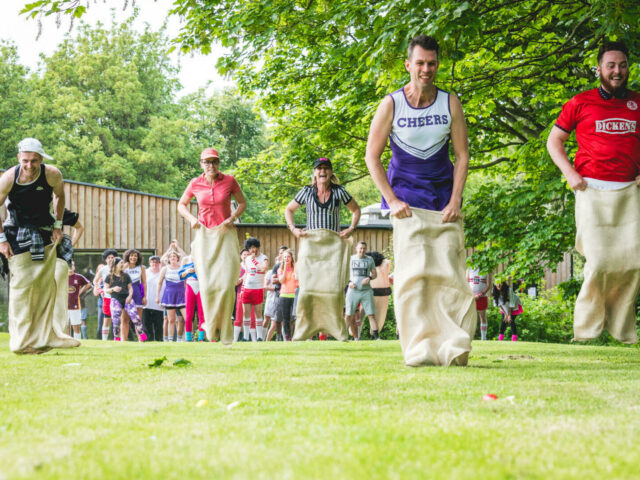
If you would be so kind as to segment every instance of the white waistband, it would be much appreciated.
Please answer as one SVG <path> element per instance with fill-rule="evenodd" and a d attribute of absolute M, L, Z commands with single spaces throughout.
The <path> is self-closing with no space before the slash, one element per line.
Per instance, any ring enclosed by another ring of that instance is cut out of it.
<path fill-rule="evenodd" d="M 586 177 L 584 177 L 589 187 L 600 190 L 617 190 L 625 188 L 630 185 L 636 182 L 633 181 L 623 182 L 607 181 Z"/>

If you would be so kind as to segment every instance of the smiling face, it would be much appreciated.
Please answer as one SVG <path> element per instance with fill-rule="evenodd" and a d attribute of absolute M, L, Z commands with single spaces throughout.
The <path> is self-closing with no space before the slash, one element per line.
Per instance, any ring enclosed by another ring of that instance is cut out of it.
<path fill-rule="evenodd" d="M 42 158 L 39 153 L 31 152 L 21 152 L 17 155 L 21 168 L 21 173 L 25 175 L 29 179 L 33 178 L 37 176 L 40 170 L 40 166 L 42 162 Z"/>
<path fill-rule="evenodd" d="M 366 244 L 362 243 L 359 243 L 356 247 L 356 254 L 360 257 L 364 257 L 366 252 Z"/>
<path fill-rule="evenodd" d="M 607 92 L 612 93 L 617 91 L 626 89 L 629 73 L 628 59 L 624 53 L 620 51 L 612 50 L 604 53 L 598 66 L 597 71 L 599 75 L 602 86 Z"/>
<path fill-rule="evenodd" d="M 136 265 L 138 261 L 138 256 L 137 252 L 134 252 L 129 255 L 129 263 L 132 265 Z"/>
<path fill-rule="evenodd" d="M 219 172 L 220 162 L 219 158 L 213 157 L 209 157 L 211 158 L 201 159 L 200 163 L 204 173 L 209 177 L 214 178 L 218 175 Z"/>
<path fill-rule="evenodd" d="M 289 251 L 285 251 L 282 256 L 282 260 L 284 264 L 284 265 L 291 266 L 293 263 L 293 257 L 291 252 Z"/>
<path fill-rule="evenodd" d="M 107 265 L 110 267 L 113 265 L 113 262 L 116 257 L 112 254 L 109 254 L 106 258 L 105 260 Z"/>
<path fill-rule="evenodd" d="M 419 89 L 422 90 L 429 88 L 433 85 L 439 65 L 438 56 L 436 50 L 426 50 L 417 44 L 413 49 L 410 58 L 405 61 L 405 66 L 410 75 L 411 83 Z"/>
<path fill-rule="evenodd" d="M 314 178 L 317 184 L 327 185 L 330 181 L 333 174 L 333 169 L 325 165 L 320 165 L 314 169 Z"/>
<path fill-rule="evenodd" d="M 158 259 L 154 258 L 155 259 L 150 260 L 149 264 L 151 269 L 153 272 L 157 272 L 159 270 L 160 266 L 160 262 Z"/>
<path fill-rule="evenodd" d="M 179 263 L 180 257 L 176 252 L 172 252 L 169 256 L 169 260 L 172 266 L 177 266 Z"/>

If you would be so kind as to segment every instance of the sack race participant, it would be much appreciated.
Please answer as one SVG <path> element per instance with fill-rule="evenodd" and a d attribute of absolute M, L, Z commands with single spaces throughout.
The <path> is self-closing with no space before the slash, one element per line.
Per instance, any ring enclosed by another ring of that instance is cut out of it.
<path fill-rule="evenodd" d="M 238 183 L 233 176 L 220 173 L 220 159 L 217 151 L 211 147 L 201 151 L 200 162 L 203 174 L 191 180 L 179 202 L 178 211 L 190 224 L 192 229 L 196 229 L 191 252 L 199 285 L 202 305 L 205 319 L 204 328 L 208 340 L 215 340 L 218 331 L 222 342 L 229 345 L 233 340 L 233 329 L 230 321 L 234 307 L 236 282 L 240 271 L 237 259 L 239 245 L 234 222 L 246 210 L 246 200 Z M 198 217 L 193 216 L 189 209 L 189 204 L 194 195 L 198 203 Z M 233 213 L 231 210 L 231 196 L 237 201 L 238 207 Z"/>
<path fill-rule="evenodd" d="M 395 266 L 394 271 L 394 305 L 405 362 L 408 366 L 431 365 L 466 365 L 476 324 L 475 300 L 466 282 L 465 255 L 462 221 L 443 223 L 440 212 L 412 209 L 412 216 L 401 220 L 392 216 Z"/>
<path fill-rule="evenodd" d="M 343 317 L 343 311 L 345 300 L 344 288 L 348 280 L 350 252 L 353 240 L 342 238 L 334 231 L 318 229 L 308 232 L 300 239 L 298 259 L 296 266 L 296 276 L 299 283 L 299 289 L 296 313 L 296 325 L 293 341 L 305 340 L 320 332 L 326 332 L 339 341 L 348 341 L 347 327 Z"/>
<path fill-rule="evenodd" d="M 239 245 L 235 228 L 220 226 L 210 229 L 203 226 L 196 230 L 195 238 L 191 246 L 191 251 L 200 288 L 201 301 L 204 312 L 204 330 L 208 339 L 215 340 L 219 331 L 220 342 L 230 345 L 233 341 L 233 327 L 231 319 L 235 303 L 235 290 L 236 282 L 240 273 L 240 266 L 236 258 L 239 250 Z"/>
<path fill-rule="evenodd" d="M 11 274 L 9 298 L 9 320 L 10 348 L 12 352 L 34 354 L 46 352 L 52 348 L 67 348 L 80 346 L 80 342 L 63 333 L 61 326 L 66 323 L 67 307 L 68 275 L 56 274 L 57 245 L 62 241 L 62 221 L 65 199 L 62 176 L 59 170 L 42 162 L 43 157 L 51 159 L 44 151 L 40 142 L 32 138 L 25 138 L 18 145 L 18 155 L 19 165 L 8 169 L 0 178 L 0 205 L 7 200 L 8 217 L 0 231 L 0 254 L 7 258 Z M 64 314 L 64 319 L 56 318 L 56 303 L 59 299 L 65 305 L 57 315 Z M 50 214 L 52 202 L 55 218 Z M 58 288 L 60 282 L 65 286 Z"/>
<path fill-rule="evenodd" d="M 410 366 L 429 365 L 466 365 L 472 336 L 475 331 L 475 307 L 471 293 L 466 283 L 464 240 L 461 217 L 462 195 L 467 176 L 469 160 L 467 129 L 461 102 L 456 96 L 438 88 L 434 83 L 439 65 L 439 44 L 433 37 L 420 35 L 410 40 L 405 65 L 411 81 L 400 89 L 386 96 L 380 104 L 371 124 L 367 147 L 366 162 L 374 182 L 382 194 L 381 210 L 389 210 L 394 228 L 394 306 L 405 363 Z M 386 172 L 380 160 L 388 141 L 393 155 Z M 455 156 L 455 166 L 448 157 L 450 142 Z M 472 316 L 473 326 L 468 324 Z"/>
<path fill-rule="evenodd" d="M 574 340 L 581 341 L 599 337 L 604 327 L 616 340 L 626 343 L 636 343 L 638 340 L 636 328 L 636 300 L 640 283 L 640 237 L 637 232 L 640 221 L 640 190 L 634 183 L 624 188 L 616 190 L 600 190 L 588 187 L 584 190 L 576 193 L 575 217 L 577 230 L 576 235 L 576 248 L 586 259 L 584 267 L 584 281 L 576 301 L 574 313 Z"/>
<path fill-rule="evenodd" d="M 348 277 L 348 263 L 352 242 L 349 238 L 355 229 L 360 217 L 360 208 L 355 200 L 338 181 L 334 174 L 331 160 L 322 156 L 316 160 L 314 164 L 312 183 L 302 188 L 286 207 L 285 216 L 288 227 L 300 241 L 296 274 L 299 284 L 299 293 L 297 297 L 295 326 L 293 340 L 301 340 L 309 338 L 320 331 L 329 333 L 337 339 L 346 341 L 348 337 L 345 322 L 341 319 L 344 302 L 344 290 Z M 306 230 L 298 228 L 294 225 L 294 213 L 301 205 L 306 205 Z M 340 209 L 343 204 L 352 212 L 351 225 L 347 228 L 340 231 Z M 323 322 L 330 327 L 325 331 L 318 326 Z"/>
<path fill-rule="evenodd" d="M 566 103 L 548 137 L 547 148 L 552 159 L 564 175 L 569 185 L 576 193 L 576 249 L 585 256 L 584 281 L 576 301 L 574 319 L 574 340 L 581 341 L 597 338 L 605 328 L 616 340 L 628 343 L 637 343 L 635 323 L 635 302 L 640 286 L 640 242 L 638 238 L 638 224 L 640 213 L 638 186 L 640 182 L 640 137 L 638 133 L 640 122 L 640 94 L 627 88 L 629 76 L 629 49 L 622 42 L 604 42 L 599 49 L 597 57 L 600 86 L 578 94 Z M 573 165 L 566 154 L 565 144 L 574 129 L 578 146 Z"/>

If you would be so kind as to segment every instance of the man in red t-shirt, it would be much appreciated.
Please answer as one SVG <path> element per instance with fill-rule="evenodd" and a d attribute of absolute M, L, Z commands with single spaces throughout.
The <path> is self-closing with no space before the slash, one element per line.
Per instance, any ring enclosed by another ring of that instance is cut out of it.
<path fill-rule="evenodd" d="M 574 322 L 574 340 L 585 340 L 598 337 L 604 327 L 618 340 L 629 343 L 637 342 L 635 326 L 635 293 L 640 284 L 640 258 L 640 237 L 626 227 L 640 222 L 640 191 L 635 187 L 640 185 L 640 94 L 627 89 L 629 73 L 628 48 L 621 42 L 606 42 L 599 49 L 597 70 L 600 80 L 600 87 L 576 95 L 564 105 L 556 123 L 549 134 L 547 146 L 551 158 L 565 176 L 570 187 L 576 191 L 576 247 L 586 258 L 584 282 L 576 303 Z M 575 129 L 578 148 L 573 166 L 568 157 L 564 144 Z"/>

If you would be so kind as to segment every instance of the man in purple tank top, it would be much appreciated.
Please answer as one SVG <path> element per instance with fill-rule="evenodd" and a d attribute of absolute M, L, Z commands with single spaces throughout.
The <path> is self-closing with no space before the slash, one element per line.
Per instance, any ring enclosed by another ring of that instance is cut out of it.
<path fill-rule="evenodd" d="M 434 83 L 439 65 L 438 44 L 435 39 L 422 35 L 410 40 L 405 66 L 411 80 L 402 88 L 386 96 L 380 104 L 371 124 L 366 153 L 366 163 L 373 180 L 382 194 L 381 209 L 390 211 L 393 228 L 395 267 L 394 275 L 396 315 L 405 362 L 409 366 L 432 365 L 466 365 L 475 328 L 475 306 L 465 278 L 464 236 L 461 218 L 462 195 L 467 176 L 469 160 L 467 129 L 461 103 L 457 97 L 437 87 Z M 381 161 L 381 157 L 388 141 L 392 156 L 386 173 Z M 455 156 L 455 165 L 450 162 L 449 153 L 450 142 Z"/>
<path fill-rule="evenodd" d="M 467 129 L 461 103 L 457 97 L 437 88 L 434 82 L 439 65 L 437 40 L 421 35 L 411 40 L 405 66 L 410 75 L 410 82 L 399 91 L 385 97 L 379 106 L 371 124 L 366 153 L 366 163 L 373 180 L 383 196 L 383 207 L 388 206 L 390 213 L 399 219 L 412 216 L 410 207 L 442 211 L 442 222 L 452 222 L 460 218 L 463 189 L 467 178 L 469 159 Z M 381 156 L 390 137 L 392 156 L 387 175 L 381 162 Z M 451 165 L 447 151 L 450 138 L 456 160 L 455 167 Z M 443 101 L 448 111 L 436 110 L 433 114 L 430 110 L 437 109 Z M 405 111 L 408 115 L 397 115 L 397 111 Z"/>

